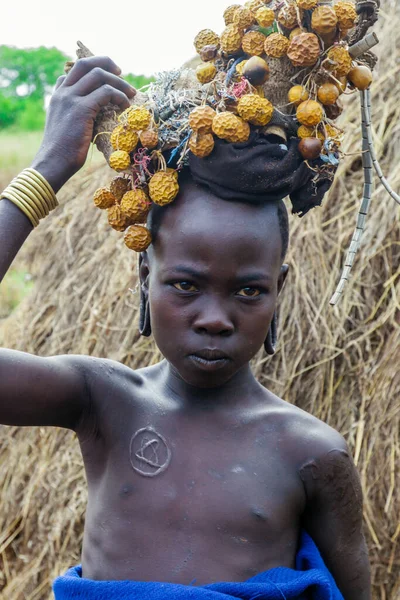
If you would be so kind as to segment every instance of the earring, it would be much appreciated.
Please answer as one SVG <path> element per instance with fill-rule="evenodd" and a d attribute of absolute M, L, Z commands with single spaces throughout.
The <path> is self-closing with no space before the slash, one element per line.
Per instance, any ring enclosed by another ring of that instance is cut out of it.
<path fill-rule="evenodd" d="M 266 339 L 264 343 L 264 348 L 268 355 L 274 355 L 276 350 L 277 336 L 277 319 L 275 311 L 267 335 Z"/>
<path fill-rule="evenodd" d="M 150 337 L 151 333 L 152 333 L 151 328 L 150 310 L 149 308 L 147 284 L 148 280 L 148 275 L 146 281 L 140 284 L 140 295 L 139 318 L 139 331 L 140 335 L 146 337 Z M 140 252 L 139 257 L 138 267 L 139 273 L 143 260 L 143 254 Z"/>
<path fill-rule="evenodd" d="M 151 327 L 150 311 L 148 299 L 148 295 L 143 289 L 143 285 L 141 285 L 140 292 L 140 301 L 139 324 L 139 331 L 140 335 L 146 337 L 150 337 L 152 332 Z"/>

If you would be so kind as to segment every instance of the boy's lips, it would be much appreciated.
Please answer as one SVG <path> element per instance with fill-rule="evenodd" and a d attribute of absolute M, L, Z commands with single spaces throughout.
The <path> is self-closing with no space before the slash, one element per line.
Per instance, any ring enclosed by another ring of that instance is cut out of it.
<path fill-rule="evenodd" d="M 220 369 L 224 367 L 228 364 L 231 359 L 227 354 L 219 350 L 213 349 L 204 349 L 189 355 L 189 359 L 198 367 L 206 371 L 215 371 Z"/>
<path fill-rule="evenodd" d="M 225 353 L 220 350 L 216 349 L 203 349 L 192 353 L 191 355 L 199 357 L 203 359 L 212 361 L 213 360 L 225 359 L 229 359 L 229 356 Z"/>

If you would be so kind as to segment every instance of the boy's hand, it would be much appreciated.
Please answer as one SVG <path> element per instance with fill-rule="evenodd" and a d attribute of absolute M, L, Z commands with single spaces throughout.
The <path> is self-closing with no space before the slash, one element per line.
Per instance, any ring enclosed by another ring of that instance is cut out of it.
<path fill-rule="evenodd" d="M 110 58 L 94 56 L 78 60 L 68 74 L 59 78 L 49 106 L 43 142 L 32 164 L 49 182 L 56 193 L 82 166 L 85 162 L 92 138 L 94 122 L 101 108 L 110 103 L 117 105 L 123 110 L 130 106 L 130 101 L 137 93 L 132 86 L 119 77 L 121 70 Z"/>

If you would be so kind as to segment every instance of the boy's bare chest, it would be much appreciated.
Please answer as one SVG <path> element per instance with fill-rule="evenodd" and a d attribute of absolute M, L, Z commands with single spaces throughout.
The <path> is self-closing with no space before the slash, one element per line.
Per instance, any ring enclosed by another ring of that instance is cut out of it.
<path fill-rule="evenodd" d="M 231 418 L 204 411 L 192 416 L 171 410 L 161 410 L 150 403 L 131 411 L 125 408 L 117 415 L 110 415 L 105 428 L 106 439 L 103 450 L 107 463 L 106 477 L 116 477 L 120 483 L 145 494 L 155 492 L 160 502 L 173 498 L 178 504 L 180 498 L 193 500 L 203 496 L 214 497 L 232 495 L 243 503 L 244 498 L 251 496 L 254 500 L 274 502 L 275 498 L 282 499 L 282 492 L 296 491 L 301 488 L 301 483 L 286 450 L 286 437 L 273 420 L 254 418 L 246 414 Z"/>
<path fill-rule="evenodd" d="M 173 554 L 175 562 L 180 560 L 180 552 L 202 556 L 202 565 L 205 560 L 204 552 L 216 553 L 212 561 L 218 561 L 220 552 L 237 554 L 237 560 L 244 564 L 243 551 L 249 561 L 254 552 L 265 558 L 269 548 L 275 548 L 282 562 L 282 543 L 292 560 L 303 498 L 301 484 L 285 457 L 279 433 L 270 425 L 263 427 L 242 421 L 221 423 L 211 415 L 203 415 L 196 420 L 160 411 L 145 410 L 109 423 L 109 435 L 115 427 L 112 443 L 105 450 L 103 469 L 95 468 L 96 475 L 92 478 L 88 469 L 89 501 L 87 520 L 88 534 L 98 548 L 105 544 L 104 553 L 113 555 L 112 536 L 124 541 L 126 554 L 133 538 L 140 544 L 145 556 L 147 547 L 158 543 Z M 139 557 L 134 553 L 136 566 Z"/>
<path fill-rule="evenodd" d="M 207 430 L 185 428 L 172 423 L 153 420 L 120 439 L 110 454 L 108 472 L 116 474 L 115 489 L 119 489 L 119 498 L 126 507 L 131 503 L 143 502 L 143 507 L 164 515 L 168 522 L 179 522 L 185 518 L 191 521 L 218 522 L 220 526 L 237 524 L 244 519 L 256 523 L 258 532 L 260 525 L 279 521 L 281 514 L 292 501 L 296 502 L 298 489 L 295 474 L 288 471 L 288 465 L 276 446 L 268 449 L 266 443 L 230 429 L 222 431 L 212 426 Z"/>

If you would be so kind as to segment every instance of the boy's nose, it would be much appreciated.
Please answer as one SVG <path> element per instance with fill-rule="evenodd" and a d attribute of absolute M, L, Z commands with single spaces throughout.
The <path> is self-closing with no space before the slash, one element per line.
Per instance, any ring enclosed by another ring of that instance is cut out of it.
<path fill-rule="evenodd" d="M 204 308 L 202 312 L 197 315 L 194 324 L 195 333 L 206 333 L 212 335 L 229 335 L 233 333 L 234 329 L 234 325 L 226 310 L 223 309 L 218 302 L 209 302 Z"/>

